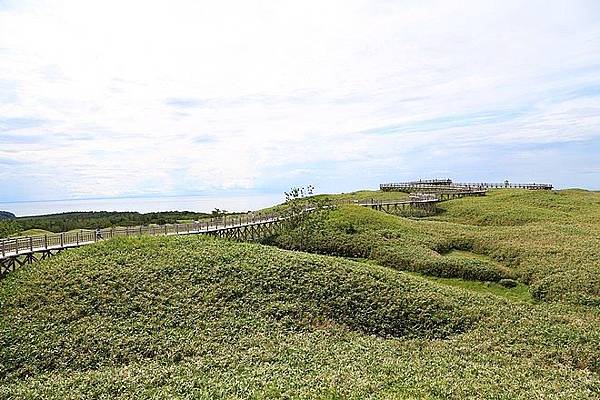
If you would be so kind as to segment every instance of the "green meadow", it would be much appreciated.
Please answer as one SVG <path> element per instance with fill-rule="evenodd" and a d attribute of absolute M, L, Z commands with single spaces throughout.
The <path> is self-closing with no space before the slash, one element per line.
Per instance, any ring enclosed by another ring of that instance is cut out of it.
<path fill-rule="evenodd" d="M 550 191 L 524 191 L 496 190 L 483 197 L 472 197 L 440 203 L 440 212 L 435 216 L 418 219 L 403 218 L 355 206 L 338 207 L 319 224 L 322 228 L 306 235 L 300 241 L 297 232 L 291 231 L 273 239 L 273 243 L 285 248 L 368 259 L 388 267 L 440 277 L 495 282 L 505 279 L 517 280 L 530 286 L 531 293 L 536 300 L 600 306 L 600 193 L 580 190 Z"/>
<path fill-rule="evenodd" d="M 67 251 L 51 259 L 19 269 L 0 282 L 0 398 L 99 399 L 166 398 L 213 399 L 217 398 L 428 399 L 594 399 L 600 396 L 600 221 L 600 193 L 581 191 L 537 192 L 493 191 L 488 196 L 442 202 L 436 216 L 410 219 L 349 205 L 311 216 L 300 225 L 264 240 L 266 244 L 239 243 L 202 236 L 121 238 Z"/>

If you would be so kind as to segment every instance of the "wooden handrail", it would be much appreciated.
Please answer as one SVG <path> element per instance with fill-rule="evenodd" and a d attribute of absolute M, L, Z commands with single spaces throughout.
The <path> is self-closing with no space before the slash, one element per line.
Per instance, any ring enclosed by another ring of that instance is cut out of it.
<path fill-rule="evenodd" d="M 204 221 L 199 221 L 192 223 L 182 223 L 158 225 L 154 226 L 117 227 L 105 228 L 98 231 L 92 230 L 79 230 L 73 232 L 50 233 L 42 235 L 35 235 L 0 239 L 0 260 L 22 254 L 42 251 L 63 249 L 95 243 L 100 239 L 108 239 L 121 236 L 160 235 L 183 235 L 205 233 L 217 233 L 223 230 L 234 228 L 240 228 L 250 225 L 268 224 L 286 218 L 275 214 L 259 215 L 253 213 L 244 215 L 214 217 Z"/>

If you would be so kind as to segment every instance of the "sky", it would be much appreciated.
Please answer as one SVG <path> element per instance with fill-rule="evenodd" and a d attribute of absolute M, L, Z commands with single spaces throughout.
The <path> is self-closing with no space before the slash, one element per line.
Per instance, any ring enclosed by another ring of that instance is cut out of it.
<path fill-rule="evenodd" d="M 400 0 L 284 1 L 150 1 L 58 1 L 0 0 L 0 202 L 115 197 L 281 193 L 293 186 L 313 184 L 320 193 L 379 187 L 379 183 L 421 178 L 451 178 L 457 181 L 549 182 L 560 188 L 577 187 L 600 189 L 600 1 L 459 1 Z"/>

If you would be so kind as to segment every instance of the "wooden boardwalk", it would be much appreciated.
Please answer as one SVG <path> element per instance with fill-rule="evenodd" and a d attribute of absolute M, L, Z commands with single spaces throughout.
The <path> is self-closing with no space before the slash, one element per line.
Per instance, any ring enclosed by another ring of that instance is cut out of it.
<path fill-rule="evenodd" d="M 464 197 L 477 196 L 485 196 L 486 190 L 469 190 L 467 191 L 454 191 L 431 193 L 411 193 L 410 198 L 401 200 L 377 200 L 373 199 L 365 201 L 346 202 L 349 204 L 355 204 L 360 206 L 367 207 L 380 211 L 389 212 L 397 212 L 406 211 L 411 209 L 416 210 L 422 210 L 430 212 L 435 211 L 436 204 L 440 202 Z"/>
<path fill-rule="evenodd" d="M 43 235 L 0 239 L 0 278 L 21 266 L 45 259 L 64 250 L 75 248 L 118 237 L 129 237 L 147 235 L 155 236 L 162 235 L 192 235 L 201 234 L 242 241 L 253 241 L 275 233 L 283 224 L 286 218 L 280 215 L 274 214 L 264 215 L 247 214 L 234 216 L 225 216 L 189 223 L 127 227 L 105 228 L 98 231 L 90 230 L 81 230 Z M 333 204 L 351 204 L 386 212 L 396 212 L 405 211 L 410 209 L 431 212 L 435 211 L 435 205 L 441 201 L 468 196 L 478 196 L 485 195 L 485 190 L 475 189 L 466 190 L 439 190 L 434 194 L 423 191 L 416 193 L 412 193 L 409 199 L 386 201 L 373 200 L 361 201 L 337 201 Z M 311 212 L 315 208 L 308 208 L 304 212 Z M 439 189 L 443 184 L 433 184 Z M 418 188 L 423 189 L 425 185 Z"/>
<path fill-rule="evenodd" d="M 435 212 L 435 205 L 441 201 L 439 198 L 431 198 L 429 199 L 415 199 L 411 200 L 385 201 L 373 200 L 370 202 L 363 202 L 358 204 L 358 205 L 371 208 L 375 210 L 387 212 L 399 212 L 411 210 L 420 210 L 428 212 Z"/>
<path fill-rule="evenodd" d="M 118 237 L 129 237 L 145 235 L 158 236 L 203 234 L 236 240 L 247 241 L 257 240 L 268 235 L 274 234 L 286 218 L 273 214 L 261 216 L 251 215 L 230 216 L 191 223 L 127 227 L 108 228 L 102 229 L 98 232 L 91 230 L 81 230 L 52 234 L 0 239 L 0 279 L 8 273 L 23 265 L 42 260 L 67 249 L 75 248 Z"/>

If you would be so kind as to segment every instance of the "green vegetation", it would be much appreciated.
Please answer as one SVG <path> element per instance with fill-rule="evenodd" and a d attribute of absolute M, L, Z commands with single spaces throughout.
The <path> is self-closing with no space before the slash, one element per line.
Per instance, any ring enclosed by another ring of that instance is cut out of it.
<path fill-rule="evenodd" d="M 491 294 L 509 299 L 509 300 L 527 302 L 534 302 L 527 286 L 521 283 L 516 283 L 515 287 L 508 288 L 499 283 L 490 282 L 470 281 L 458 278 L 442 278 L 418 274 L 413 272 L 408 272 L 406 273 L 421 277 L 429 281 L 451 286 L 462 288 L 484 294 Z"/>
<path fill-rule="evenodd" d="M 264 242 L 305 253 L 256 244 L 242 244 L 206 237 L 148 237 L 115 239 L 64 252 L 50 259 L 21 268 L 0 282 L 0 398 L 305 398 L 348 399 L 381 398 L 481 399 L 518 398 L 598 399 L 600 392 L 600 237 L 600 193 L 573 190 L 556 192 L 495 191 L 484 197 L 441 202 L 441 213 L 427 218 L 404 218 L 349 204 L 289 218 L 287 228 Z M 293 214 L 308 204 L 327 204 L 345 194 L 305 198 L 291 193 L 287 203 L 276 209 Z M 363 192 L 367 198 L 377 198 L 376 192 Z"/>
<path fill-rule="evenodd" d="M 600 192 L 596 192 L 576 189 L 556 191 L 499 190 L 488 192 L 486 197 L 476 197 L 464 198 L 459 201 L 443 202 L 440 206 L 442 213 L 432 219 L 469 225 L 490 226 L 515 226 L 538 223 L 562 225 L 571 225 L 588 224 L 597 226 L 600 207 Z"/>
<path fill-rule="evenodd" d="M 319 203 L 346 203 L 351 204 L 356 202 L 376 200 L 376 201 L 395 200 L 403 200 L 408 199 L 408 194 L 400 192 L 388 192 L 368 190 L 362 190 L 353 192 L 336 194 L 322 194 L 306 197 L 305 200 L 312 201 Z M 286 212 L 289 204 L 286 202 L 261 210 L 265 213 L 276 212 Z"/>
<path fill-rule="evenodd" d="M 21 227 L 15 220 L 9 219 L 5 219 L 1 220 L 0 218 L 0 238 L 8 237 L 9 236 L 21 231 Z"/>
<path fill-rule="evenodd" d="M 461 398 L 594 398 L 600 390 L 598 350 L 600 315 L 597 309 L 557 304 L 517 302 L 429 281 L 394 269 L 332 257 L 292 252 L 254 244 L 241 244 L 204 237 L 143 237 L 107 241 L 62 253 L 51 259 L 22 268 L 0 282 L 0 398 L 281 398 L 430 398 L 434 399 Z"/>
<path fill-rule="evenodd" d="M 50 234 L 53 232 L 41 229 L 29 229 L 27 230 L 18 232 L 11 235 L 8 237 L 28 236 L 34 236 Z"/>
<path fill-rule="evenodd" d="M 535 192 L 502 190 L 490 192 L 486 197 L 467 198 L 440 203 L 442 214 L 425 219 L 406 219 L 360 207 L 348 206 L 340 207 L 327 217 L 323 229 L 307 236 L 313 238 L 301 249 L 312 252 L 370 259 L 382 265 L 438 277 L 497 282 L 503 279 L 516 279 L 529 285 L 534 299 L 600 306 L 600 193 L 575 190 L 553 192 L 541 191 Z M 286 232 L 267 241 L 285 248 L 298 249 L 292 232 Z M 464 253 L 452 253 L 453 249 L 467 251 L 472 255 L 464 258 Z"/>

